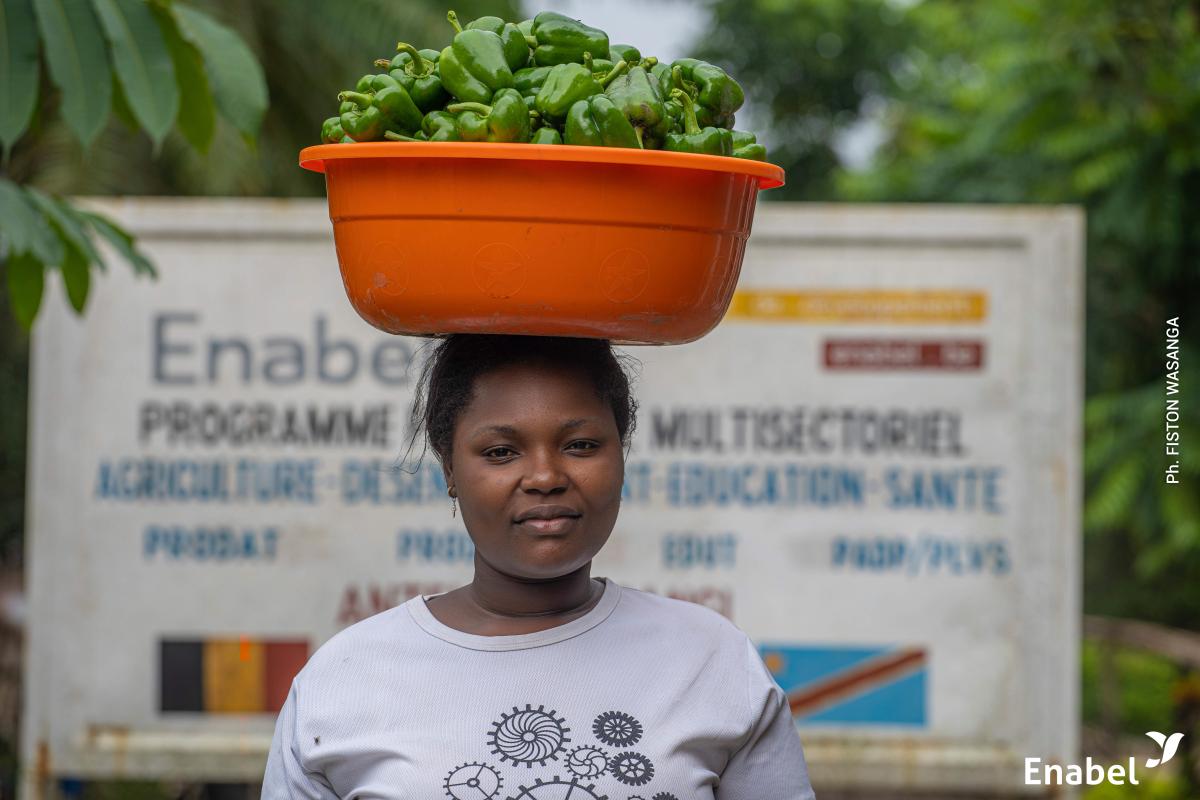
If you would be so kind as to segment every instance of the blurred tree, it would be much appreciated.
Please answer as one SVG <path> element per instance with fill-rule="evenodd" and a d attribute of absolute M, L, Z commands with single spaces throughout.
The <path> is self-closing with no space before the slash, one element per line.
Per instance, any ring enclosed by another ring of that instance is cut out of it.
<path fill-rule="evenodd" d="M 1200 7 L 1185 0 L 1060 0 L 996 0 L 986 3 L 927 0 L 912 5 L 864 0 L 795 3 L 784 0 L 717 0 L 713 5 L 720 28 L 704 54 L 729 64 L 752 96 L 769 107 L 774 160 L 788 168 L 792 197 L 831 200 L 1081 204 L 1088 211 L 1086 379 L 1085 607 L 1092 613 L 1146 618 L 1181 627 L 1200 628 L 1200 450 L 1187 440 L 1188 431 L 1200 431 L 1200 404 L 1184 402 L 1181 486 L 1166 485 L 1164 376 L 1167 320 L 1200 307 Z M 886 139 L 869 170 L 857 172 L 838 167 L 830 142 L 865 108 L 883 107 L 878 119 Z M 1183 356 L 1200 351 L 1200 327 L 1181 318 Z"/>
<path fill-rule="evenodd" d="M 61 50 L 62 44 L 41 44 L 30 13 L 70 7 L 73 14 L 94 13 L 89 3 L 58 3 L 41 0 L 1 0 L 6 16 L 0 20 L 0 137 L 11 152 L 0 173 L 0 182 L 21 192 L 22 209 L 37 201 L 37 195 L 222 195 L 319 196 L 325 191 L 322 177 L 297 168 L 297 154 L 303 146 L 319 143 L 320 122 L 336 112 L 338 90 L 352 87 L 360 75 L 372 70 L 374 58 L 391 56 L 399 39 L 440 49 L 452 39 L 445 3 L 432 0 L 345 0 L 336 3 L 323 0 L 193 0 L 92 0 L 122 9 L 135 4 L 152 10 L 168 43 L 173 41 L 164 11 L 208 20 L 204 30 L 226 59 L 205 57 L 205 69 L 176 75 L 178 112 L 163 126 L 164 110 L 143 112 L 155 127 L 145 127 L 113 67 L 115 46 L 106 39 L 94 44 L 91 56 Z M 18 553 L 23 522 L 27 340 L 12 316 L 27 325 L 41 300 L 41 270 L 24 269 L 15 281 L 10 257 L 0 268 L 7 274 L 6 290 L 0 290 L 0 493 L 0 556 Z M 19 124 L 9 121 L 26 113 L 13 102 L 13 64 L 19 56 L 37 79 L 33 103 Z M 491 14 L 519 20 L 516 3 L 505 0 L 471 0 L 454 4 L 462 19 Z M 87 297 L 73 261 L 62 273 L 77 280 L 73 296 L 81 309 Z M 0 233 L 8 243 L 16 230 L 0 199 Z M 25 30 L 13 28 L 11 6 L 26 15 Z M 164 72 L 183 62 L 157 65 L 155 86 Z M 24 301 L 5 302 L 14 289 L 27 295 Z M 62 71 L 62 63 L 78 63 L 73 78 Z M 227 88 L 228 99 L 222 102 L 221 85 Z M 115 243 L 137 254 L 124 240 Z M 238 51 L 233 39 L 246 44 Z"/>
<path fill-rule="evenodd" d="M 115 111 L 132 129 L 145 131 L 157 152 L 169 130 L 175 128 L 191 148 L 205 152 L 212 141 L 218 109 L 248 140 L 256 134 L 267 100 L 260 68 L 241 40 L 227 28 L 194 7 L 169 0 L 95 0 L 65 4 L 56 0 L 0 0 L 0 143 L 6 167 L 0 175 L 0 242 L 10 307 L 21 324 L 30 328 L 40 306 L 47 269 L 58 269 L 66 286 L 68 301 L 81 312 L 89 294 L 91 268 L 105 263 L 93 240 L 104 239 L 140 273 L 155 274 L 152 266 L 136 248 L 130 236 L 109 220 L 80 209 L 32 185 L 52 162 L 37 157 L 43 132 L 69 139 L 88 149 Z"/>
<path fill-rule="evenodd" d="M 891 82 L 891 65 L 912 40 L 912 26 L 902 10 L 888 0 L 811 0 L 801 3 L 784 0 L 716 0 L 709 3 L 713 17 L 712 32 L 692 49 L 697 57 L 725 67 L 742 85 L 756 112 L 766 115 L 763 140 L 770 143 L 769 160 L 787 169 L 788 184 L 763 196 L 766 200 L 820 200 L 834 197 L 833 180 L 839 164 L 834 145 L 860 118 L 863 103 L 879 96 Z"/>
<path fill-rule="evenodd" d="M 102 132 L 89 150 L 81 147 L 61 130 L 48 130 L 26 155 L 35 164 L 36 184 L 63 194 L 110 195 L 322 196 L 325 189 L 322 176 L 299 169 L 296 156 L 302 147 L 320 143 L 320 122 L 337 113 L 337 92 L 352 87 L 362 74 L 375 71 L 374 59 L 394 56 L 397 42 L 404 39 L 420 47 L 442 48 L 450 42 L 454 31 L 446 19 L 447 3 L 430 0 L 343 0 L 337 3 L 320 0 L 188 0 L 230 28 L 247 43 L 261 65 L 270 99 L 256 144 L 245 141 L 234 126 L 218 118 L 211 148 L 205 153 L 194 150 L 177 130 L 167 135 L 158 154 L 147 135 L 132 135 L 126 127 L 115 123 Z M 520 19 L 516 3 L 505 0 L 467 0 L 451 4 L 463 20 L 491 13 L 510 19 Z"/>

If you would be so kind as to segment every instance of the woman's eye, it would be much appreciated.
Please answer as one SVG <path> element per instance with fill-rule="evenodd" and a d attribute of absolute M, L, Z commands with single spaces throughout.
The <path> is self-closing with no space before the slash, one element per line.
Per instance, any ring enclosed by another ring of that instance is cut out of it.
<path fill-rule="evenodd" d="M 581 440 L 573 442 L 568 446 L 573 448 L 577 445 L 583 445 L 585 449 L 589 450 L 594 449 L 598 446 L 595 442 Z"/>
<path fill-rule="evenodd" d="M 504 458 L 513 452 L 510 448 L 504 447 L 496 447 L 485 451 L 484 455 L 493 458 Z"/>

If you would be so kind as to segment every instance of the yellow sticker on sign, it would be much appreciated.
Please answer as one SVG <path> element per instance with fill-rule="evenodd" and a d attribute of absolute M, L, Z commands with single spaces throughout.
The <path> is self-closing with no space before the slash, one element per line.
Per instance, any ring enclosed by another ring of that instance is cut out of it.
<path fill-rule="evenodd" d="M 725 318 L 760 321 L 815 323 L 884 323 L 925 324 L 970 323 L 980 322 L 987 317 L 987 294 L 981 291 L 961 290 L 824 290 L 784 291 L 757 289 L 745 289 L 736 292 Z"/>

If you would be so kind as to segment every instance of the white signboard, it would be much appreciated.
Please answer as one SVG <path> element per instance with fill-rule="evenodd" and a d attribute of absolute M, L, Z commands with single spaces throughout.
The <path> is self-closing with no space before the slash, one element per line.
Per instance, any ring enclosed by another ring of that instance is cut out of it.
<path fill-rule="evenodd" d="M 760 207 L 735 302 L 718 330 L 690 346 L 627 348 L 644 363 L 637 389 L 641 407 L 618 526 L 591 571 L 628 585 L 707 604 L 747 630 L 791 702 L 817 788 L 1025 791 L 1023 758 L 1072 763 L 1077 751 L 1080 594 L 1080 412 L 1082 400 L 1082 217 L 1073 209 L 768 205 Z M 101 205 L 137 233 L 163 276 L 151 283 L 117 268 L 96 282 L 85 319 L 76 319 L 52 290 L 34 335 L 30 483 L 30 629 L 24 753 L 26 792 L 45 777 L 149 776 L 253 781 L 261 777 L 276 710 L 306 656 L 341 628 L 418 594 L 444 591 L 470 582 L 473 551 L 430 452 L 412 473 L 390 469 L 404 450 L 413 380 L 429 340 L 388 337 L 359 321 L 342 294 L 324 202 L 145 200 Z"/>

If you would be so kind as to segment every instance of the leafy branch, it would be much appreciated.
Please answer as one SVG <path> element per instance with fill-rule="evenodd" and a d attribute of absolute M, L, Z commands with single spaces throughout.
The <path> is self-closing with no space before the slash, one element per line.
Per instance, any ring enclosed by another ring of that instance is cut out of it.
<path fill-rule="evenodd" d="M 44 89 L 51 84 L 60 96 L 56 110 L 75 139 L 88 149 L 114 114 L 150 137 L 156 153 L 173 127 L 196 152 L 207 154 L 214 137 L 218 112 L 249 142 L 254 142 L 268 104 L 266 81 L 257 59 L 235 32 L 200 10 L 171 0 L 0 0 L 0 144 L 6 166 L 13 148 L 39 123 L 39 112 L 46 106 Z M 89 294 L 92 266 L 104 270 L 107 264 L 96 242 L 101 241 L 127 261 L 138 275 L 157 276 L 153 266 L 130 234 L 108 218 L 80 209 L 70 202 L 19 183 L 0 172 L 0 253 L 14 315 L 28 330 L 40 309 L 47 270 L 59 269 L 72 307 L 81 314 Z"/>

